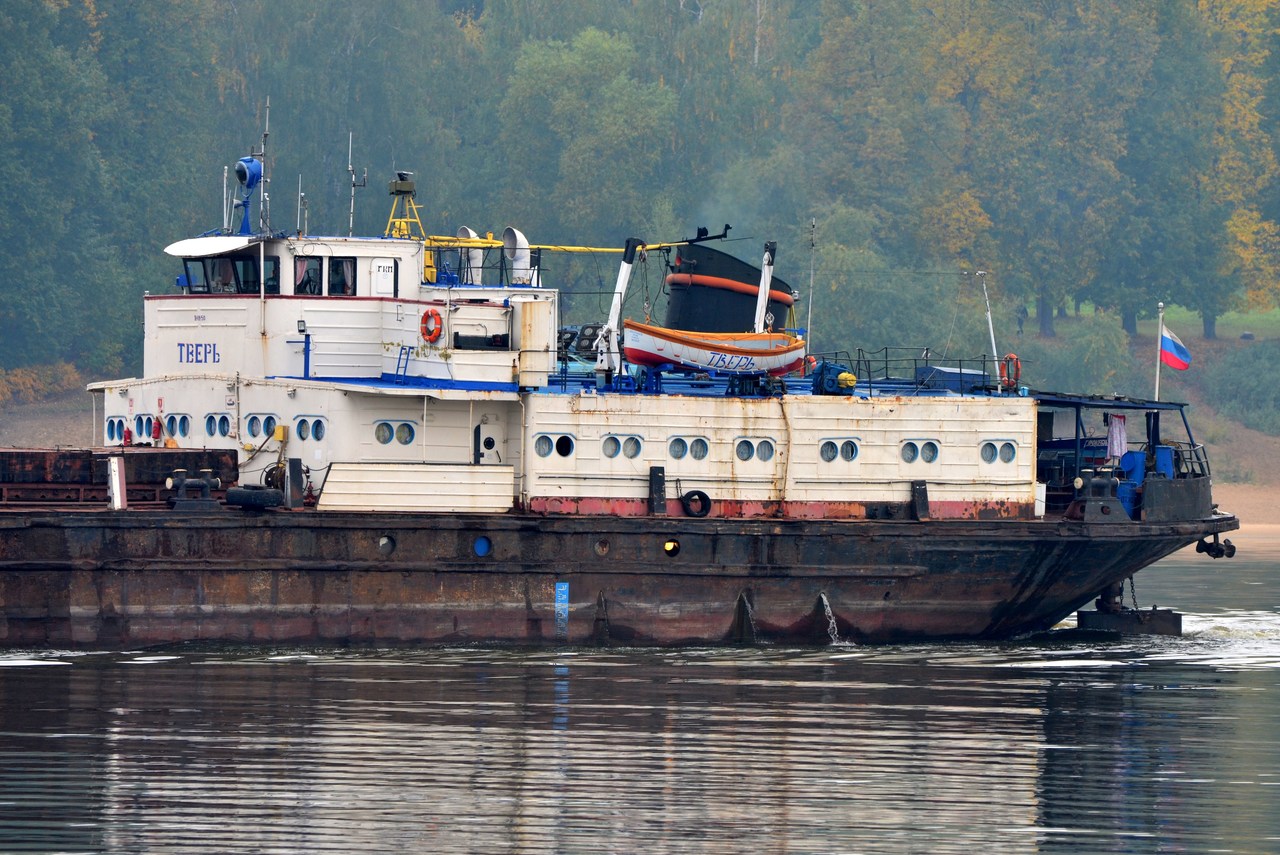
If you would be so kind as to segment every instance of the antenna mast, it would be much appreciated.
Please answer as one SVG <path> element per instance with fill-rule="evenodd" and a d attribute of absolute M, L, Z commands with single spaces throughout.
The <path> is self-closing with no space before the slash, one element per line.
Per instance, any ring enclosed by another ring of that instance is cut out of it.
<path fill-rule="evenodd" d="M 806 323 L 805 338 L 809 343 L 813 341 L 812 332 L 813 306 L 815 295 L 814 287 L 816 242 L 816 218 L 811 218 L 810 237 L 810 247 L 811 251 L 810 262 L 810 281 L 808 313 L 808 318 Z"/>
<path fill-rule="evenodd" d="M 348 237 L 351 237 L 353 232 L 354 212 L 355 191 L 357 187 L 364 188 L 367 184 L 367 168 L 364 168 L 362 178 L 357 182 L 356 176 L 352 161 L 353 132 L 349 132 L 348 169 L 351 181 L 349 220 L 349 224 Z"/>
<path fill-rule="evenodd" d="M 269 195 L 267 191 L 267 186 L 270 180 L 266 169 L 266 154 L 269 131 L 270 96 L 267 96 L 265 105 L 264 128 L 259 151 L 253 154 L 262 162 L 262 177 L 260 189 L 259 233 L 264 234 L 270 232 L 269 201 Z"/>

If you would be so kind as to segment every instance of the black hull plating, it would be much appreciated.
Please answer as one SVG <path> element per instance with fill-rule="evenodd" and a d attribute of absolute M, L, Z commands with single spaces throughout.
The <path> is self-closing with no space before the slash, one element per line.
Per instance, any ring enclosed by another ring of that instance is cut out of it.
<path fill-rule="evenodd" d="M 1191 542 L 1239 527 L 1234 515 L 1168 523 L 1061 521 L 822 521 L 461 515 L 449 517 L 355 513 L 224 512 L 185 516 L 159 511 L 53 513 L 32 511 L 0 514 L 0 644 L 117 647 L 200 641 L 389 644 L 458 642 L 683 644 L 746 641 L 809 643 L 838 639 L 874 642 L 933 639 L 1006 637 L 1049 628 L 1111 585 Z"/>

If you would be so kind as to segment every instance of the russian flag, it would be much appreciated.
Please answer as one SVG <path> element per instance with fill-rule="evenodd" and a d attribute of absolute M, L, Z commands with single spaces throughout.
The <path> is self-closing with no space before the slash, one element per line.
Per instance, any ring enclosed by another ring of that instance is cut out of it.
<path fill-rule="evenodd" d="M 1164 327 L 1161 343 L 1160 358 L 1163 363 L 1177 370 L 1185 370 L 1189 368 L 1192 358 L 1188 350 L 1177 336 L 1168 329 Z"/>

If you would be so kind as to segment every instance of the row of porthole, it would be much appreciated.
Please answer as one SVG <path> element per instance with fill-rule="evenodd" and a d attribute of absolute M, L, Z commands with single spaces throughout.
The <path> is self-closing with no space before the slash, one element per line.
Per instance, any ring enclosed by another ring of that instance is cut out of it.
<path fill-rule="evenodd" d="M 750 460 L 754 457 L 766 462 L 772 459 L 775 453 L 775 447 L 773 442 L 767 439 L 762 439 L 754 442 L 748 439 L 741 439 L 736 443 L 735 452 L 738 459 L 745 462 Z"/>
<path fill-rule="evenodd" d="M 374 435 L 377 442 L 383 445 L 390 444 L 394 438 L 400 445 L 408 445 L 413 443 L 416 433 L 414 426 L 406 421 L 395 424 L 385 421 L 375 422 Z"/>
<path fill-rule="evenodd" d="M 250 437 L 267 436 L 271 436 L 275 431 L 277 424 L 276 416 L 270 415 L 263 417 L 252 415 L 247 419 L 246 426 L 246 430 Z"/>
<path fill-rule="evenodd" d="M 614 458 L 621 454 L 628 458 L 637 458 L 642 450 L 642 442 L 639 437 L 607 435 L 601 444 L 605 457 Z M 777 452 L 774 443 L 767 439 L 756 440 L 742 439 L 736 443 L 735 453 L 739 460 L 746 461 L 756 458 L 762 461 L 770 461 Z M 672 459 L 682 459 L 687 455 L 697 460 L 705 459 L 709 449 L 707 441 L 699 436 L 691 439 L 676 437 L 669 441 L 668 450 Z M 908 441 L 901 448 L 901 458 L 908 463 L 916 462 L 934 463 L 941 452 L 937 442 L 929 440 L 924 442 Z M 562 457 L 569 457 L 574 451 L 574 439 L 566 434 L 555 438 L 548 435 L 539 435 L 535 441 L 535 452 L 541 457 L 549 457 L 554 449 Z M 820 457 L 827 462 L 832 462 L 838 457 L 845 461 L 853 461 L 859 456 L 859 444 L 852 440 L 836 441 L 826 440 L 820 446 Z M 991 463 L 997 460 L 1008 464 L 1016 458 L 1016 447 L 1010 442 L 1001 443 L 985 442 L 979 451 L 984 462 Z"/>
<path fill-rule="evenodd" d="M 166 434 L 175 437 L 187 437 L 190 433 L 191 421 L 189 416 L 172 414 L 165 417 L 163 424 Z M 313 420 L 302 419 L 298 422 L 296 434 L 300 440 L 312 439 L 321 440 L 325 434 L 325 422 L 318 418 Z M 208 414 L 205 422 L 206 434 L 211 437 L 217 436 L 226 437 L 230 435 L 231 420 L 227 414 Z M 274 431 L 277 423 L 274 416 L 263 417 L 251 416 L 247 423 L 247 430 L 250 436 L 270 436 Z M 133 433 L 136 438 L 151 437 L 156 423 L 155 418 L 149 415 L 139 415 L 134 418 Z M 123 441 L 126 425 L 124 418 L 108 418 L 106 422 L 107 441 Z"/>
<path fill-rule="evenodd" d="M 163 423 L 165 430 L 169 436 L 186 437 L 190 431 L 190 418 L 186 415 L 169 415 Z M 157 420 L 149 415 L 138 415 L 134 417 L 133 436 L 140 440 L 145 440 L 152 436 Z M 106 422 L 106 431 L 108 442 L 123 441 L 126 428 L 126 421 L 122 418 L 108 418 Z"/>
<path fill-rule="evenodd" d="M 628 436 L 622 437 L 609 435 L 602 441 L 602 450 L 606 458 L 616 458 L 620 453 L 627 458 L 632 459 L 638 457 L 642 449 L 641 440 L 635 436 Z"/>

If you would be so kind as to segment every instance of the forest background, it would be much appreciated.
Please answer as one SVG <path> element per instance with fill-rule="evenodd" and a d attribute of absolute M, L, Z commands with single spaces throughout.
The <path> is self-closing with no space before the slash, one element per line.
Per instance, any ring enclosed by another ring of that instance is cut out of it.
<path fill-rule="evenodd" d="M 0 406 L 141 369 L 141 295 L 171 289 L 178 268 L 163 246 L 224 224 L 223 169 L 260 145 L 271 99 L 267 165 L 273 229 L 333 233 L 381 234 L 391 206 L 385 187 L 397 169 L 414 172 L 425 225 L 436 235 L 517 226 L 536 242 L 619 247 L 628 236 L 666 241 L 732 223 L 728 251 L 757 263 L 765 239 L 780 243 L 777 274 L 802 292 L 800 318 L 816 350 L 924 346 L 943 357 L 975 357 L 990 352 L 981 282 L 989 290 L 1000 351 L 1017 350 L 1031 386 L 1150 396 L 1158 301 L 1194 355 L 1193 370 L 1165 378 L 1164 397 L 1204 401 L 1230 423 L 1280 435 L 1280 225 L 1280 0 L 567 0 L 7 0 L 0 8 L 0 161 L 7 166 L 0 213 Z M 617 257 L 575 256 L 543 274 L 570 294 L 565 323 L 597 321 L 606 313 Z"/>

